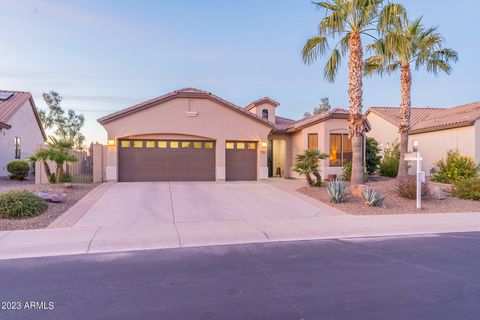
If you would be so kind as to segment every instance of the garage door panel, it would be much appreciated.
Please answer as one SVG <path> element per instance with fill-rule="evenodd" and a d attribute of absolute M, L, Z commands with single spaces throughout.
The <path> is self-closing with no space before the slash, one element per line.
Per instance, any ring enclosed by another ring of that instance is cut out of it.
<path fill-rule="evenodd" d="M 226 181 L 253 181 L 257 180 L 257 142 L 232 141 L 226 141 Z"/>
<path fill-rule="evenodd" d="M 118 159 L 119 163 L 119 181 L 210 181 L 215 180 L 215 153 L 214 142 L 209 141 L 206 149 L 206 141 L 191 141 L 181 140 L 175 141 L 155 140 L 121 140 L 119 143 Z M 122 142 L 124 141 L 130 141 L 130 144 Z"/>

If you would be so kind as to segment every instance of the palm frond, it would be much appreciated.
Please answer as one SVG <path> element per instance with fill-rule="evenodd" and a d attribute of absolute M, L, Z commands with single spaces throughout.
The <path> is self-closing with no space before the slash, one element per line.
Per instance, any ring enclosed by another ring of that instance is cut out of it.
<path fill-rule="evenodd" d="M 316 36 L 307 40 L 302 50 L 302 59 L 304 63 L 308 65 L 312 63 L 317 59 L 325 54 L 328 48 L 328 43 L 326 37 L 322 36 Z"/>
<path fill-rule="evenodd" d="M 341 62 L 341 54 L 339 50 L 337 49 L 333 49 L 330 57 L 325 66 L 324 71 L 324 75 L 325 79 L 331 82 L 334 82 Z"/>

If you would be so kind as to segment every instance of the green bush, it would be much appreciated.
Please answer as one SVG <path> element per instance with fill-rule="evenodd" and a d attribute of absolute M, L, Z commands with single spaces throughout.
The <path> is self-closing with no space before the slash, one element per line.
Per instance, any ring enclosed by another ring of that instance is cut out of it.
<path fill-rule="evenodd" d="M 351 179 L 352 167 L 352 162 L 350 161 L 346 162 L 345 161 L 343 168 L 343 180 L 348 181 L 352 180 Z"/>
<path fill-rule="evenodd" d="M 23 180 L 27 177 L 30 170 L 30 166 L 28 162 L 24 160 L 13 160 L 7 164 L 7 170 L 10 174 L 10 178 L 14 180 Z"/>
<path fill-rule="evenodd" d="M 473 200 L 480 201 L 480 177 L 472 178 L 463 180 L 459 180 L 455 182 L 452 190 L 452 194 L 460 198 Z"/>
<path fill-rule="evenodd" d="M 0 193 L 0 218 L 20 219 L 24 218 L 33 217 L 38 215 L 44 212 L 48 207 L 44 200 L 29 191 L 23 190 L 11 190 L 11 191 Z"/>
<path fill-rule="evenodd" d="M 380 163 L 381 163 L 380 148 L 378 143 L 374 138 L 368 137 L 366 139 L 365 161 L 366 163 L 366 171 L 368 175 L 372 175 L 377 169 Z"/>
<path fill-rule="evenodd" d="M 467 156 L 462 156 L 458 151 L 454 150 L 449 150 L 446 158 L 441 160 L 436 163 L 437 170 L 432 177 L 432 180 L 435 181 L 445 183 L 453 183 L 462 179 L 465 179 L 477 177 L 480 170 L 480 165 L 476 164 L 474 160 Z"/>
<path fill-rule="evenodd" d="M 72 179 L 70 175 L 66 173 L 62 174 L 61 183 L 65 183 L 72 182 Z M 54 173 L 52 173 L 48 178 L 50 184 L 55 184 L 56 182 L 56 174 Z"/>
<path fill-rule="evenodd" d="M 399 144 L 396 144 L 391 147 L 385 148 L 383 158 L 380 163 L 379 171 L 382 176 L 391 177 L 396 177 L 398 173 L 399 164 L 400 158 L 400 149 Z"/>
<path fill-rule="evenodd" d="M 416 199 L 416 188 L 417 186 L 416 177 L 410 176 L 402 179 L 399 179 L 397 187 L 398 187 L 398 192 L 399 196 L 404 198 L 411 199 Z M 422 183 L 422 194 L 421 192 L 422 198 L 426 196 L 428 191 L 425 183 Z"/>

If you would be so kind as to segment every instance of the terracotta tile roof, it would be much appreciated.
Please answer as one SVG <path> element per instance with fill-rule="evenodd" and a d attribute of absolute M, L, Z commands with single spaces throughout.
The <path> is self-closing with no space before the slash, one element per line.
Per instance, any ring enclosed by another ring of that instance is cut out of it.
<path fill-rule="evenodd" d="M 34 101 L 30 92 L 16 91 L 10 91 L 0 90 L 0 93 L 12 93 L 12 96 L 5 100 L 0 100 L 0 127 L 7 128 L 7 129 L 11 128 L 9 121 L 18 110 L 24 105 L 26 101 L 30 100 L 32 108 L 43 137 L 46 141 L 47 137 L 40 120 Z"/>
<path fill-rule="evenodd" d="M 473 125 L 475 121 L 480 120 L 480 101 L 447 109 L 439 109 L 421 121 L 412 126 L 411 133 L 417 133 L 459 127 Z"/>
<path fill-rule="evenodd" d="M 247 111 L 258 105 L 265 103 L 269 103 L 276 107 L 280 105 L 278 102 L 268 97 L 263 97 L 252 102 L 244 108 L 247 110 Z"/>
<path fill-rule="evenodd" d="M 400 112 L 399 107 L 370 107 L 365 114 L 366 115 L 371 112 L 376 114 L 386 120 L 390 122 L 396 126 L 399 126 L 400 122 Z M 411 108 L 411 127 L 438 110 L 440 108 L 422 107 L 416 108 Z"/>
<path fill-rule="evenodd" d="M 184 98 L 200 98 L 212 100 L 241 114 L 261 122 L 268 126 L 273 127 L 274 124 L 265 120 L 253 113 L 249 112 L 245 109 L 234 104 L 211 93 L 200 89 L 188 87 L 188 88 L 179 89 L 155 98 L 143 102 L 135 105 L 110 114 L 97 120 L 100 124 L 104 124 L 130 114 L 153 106 L 159 103 L 165 102 L 177 97 Z"/>
<path fill-rule="evenodd" d="M 432 108 L 428 107 L 424 108 L 412 108 L 411 115 L 411 129 L 410 133 L 416 133 L 439 130 L 464 126 L 471 125 L 476 121 L 480 119 L 480 101 L 451 108 Z M 367 114 L 370 112 L 374 113 L 397 126 L 399 125 L 400 120 L 398 107 L 372 107 L 368 109 Z"/>
<path fill-rule="evenodd" d="M 9 121 L 12 117 L 20 108 L 27 100 L 31 98 L 31 94 L 29 92 L 11 91 L 0 91 L 0 93 L 6 93 L 4 94 L 12 93 L 12 96 L 5 100 L 0 100 L 0 124 L 2 124 L 6 127 L 10 127 Z"/>
<path fill-rule="evenodd" d="M 275 131 L 284 131 L 291 125 L 297 121 L 288 118 L 277 116 L 275 118 Z"/>

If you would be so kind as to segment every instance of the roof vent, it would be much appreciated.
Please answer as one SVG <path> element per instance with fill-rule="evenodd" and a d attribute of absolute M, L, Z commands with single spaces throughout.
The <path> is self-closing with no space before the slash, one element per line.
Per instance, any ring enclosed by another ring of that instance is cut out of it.
<path fill-rule="evenodd" d="M 13 94 L 12 92 L 0 92 L 0 100 L 8 100 Z"/>

